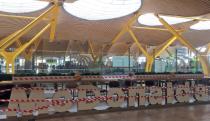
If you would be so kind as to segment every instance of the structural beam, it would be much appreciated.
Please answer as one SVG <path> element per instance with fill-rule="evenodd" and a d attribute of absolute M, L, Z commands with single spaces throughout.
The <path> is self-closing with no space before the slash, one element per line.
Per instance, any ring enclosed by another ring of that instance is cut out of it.
<path fill-rule="evenodd" d="M 192 43 L 190 43 L 177 32 L 176 31 L 173 27 L 168 24 L 163 18 L 159 17 L 159 15 L 157 15 L 157 16 L 159 20 L 164 26 L 166 28 L 175 36 L 176 36 L 179 41 L 185 46 L 187 47 L 192 51 L 198 54 L 199 55 L 198 57 L 201 63 L 204 75 L 207 76 L 210 74 L 210 70 L 208 66 L 207 60 L 202 56 L 200 54 L 191 44 Z"/>
<path fill-rule="evenodd" d="M 147 72 L 152 70 L 152 65 L 154 61 L 155 58 L 157 57 L 165 50 L 177 39 L 179 39 L 181 42 L 182 43 L 193 51 L 196 52 L 198 52 L 194 48 L 189 42 L 184 40 L 184 39 L 180 34 L 184 32 L 184 30 L 180 30 L 170 29 L 168 27 L 162 28 L 148 27 L 144 27 L 132 26 L 133 24 L 137 19 L 140 15 L 140 13 L 139 11 L 136 15 L 131 18 L 123 28 L 112 41 L 112 45 L 124 34 L 127 32 L 129 32 L 129 33 L 140 50 L 146 56 L 147 60 L 146 69 L 145 69 Z M 137 38 L 131 28 L 138 29 L 154 30 L 163 31 L 167 31 L 173 34 L 174 36 L 172 37 L 163 44 L 160 48 L 156 48 L 155 51 L 155 53 L 151 54 L 150 54 L 144 49 L 142 45 Z M 186 18 L 196 20 L 206 20 L 208 19 L 198 18 L 199 17 L 194 18 L 182 17 L 182 18 Z M 175 17 L 179 17 L 181 18 L 181 16 L 177 16 Z M 205 68 L 204 66 L 204 70 L 206 70 Z M 171 27 L 170 24 L 169 27 Z M 201 59 L 200 59 L 201 61 L 203 60 Z M 204 63 L 206 62 L 201 62 Z M 202 65 L 204 65 L 203 63 Z"/>
<path fill-rule="evenodd" d="M 148 59 L 145 61 L 147 61 L 146 64 L 145 71 L 147 72 L 151 72 L 152 70 L 153 65 L 154 61 L 154 57 L 153 59 L 151 56 L 146 58 Z"/>
<path fill-rule="evenodd" d="M 171 45 L 177 38 L 178 37 L 174 36 L 169 39 L 164 43 L 162 45 L 158 51 L 156 47 L 155 55 L 155 59 L 157 57 Z"/>
<path fill-rule="evenodd" d="M 36 17 L 24 16 L 12 15 L 0 14 L 0 17 L 15 18 L 20 19 L 27 19 L 32 20 L 36 19 Z"/>
<path fill-rule="evenodd" d="M 133 24 L 140 15 L 140 10 L 138 11 L 135 13 L 134 12 L 134 16 L 132 16 L 122 28 L 119 33 L 115 36 L 109 45 L 107 45 L 107 50 L 109 50 L 112 46 L 113 45 L 117 42 L 116 41 L 120 39 L 120 37 L 122 37 L 127 31 L 128 33 L 128 28 Z"/>
<path fill-rule="evenodd" d="M 41 39 L 37 39 L 33 44 L 34 46 L 29 49 L 28 53 L 26 53 L 26 51 L 24 56 L 27 61 L 31 61 L 32 59 L 33 54 L 37 49 L 41 41 Z"/>
<path fill-rule="evenodd" d="M 154 60 L 153 56 L 152 56 L 144 49 L 142 45 L 137 38 L 131 29 L 128 30 L 128 31 L 131 36 L 132 37 L 134 41 L 137 45 L 141 52 L 146 56 L 147 60 L 146 66 L 145 69 L 146 72 L 151 72 L 152 71 L 152 67 Z"/>
<path fill-rule="evenodd" d="M 34 46 L 29 48 L 29 49 L 27 52 L 26 50 L 22 52 L 22 53 L 24 57 L 27 61 L 31 61 L 32 56 L 33 52 L 37 49 L 39 44 L 41 40 L 42 39 L 37 39 L 33 44 Z M 20 46 L 21 48 L 22 44 L 19 39 L 18 41 L 17 39 L 16 43 L 19 48 Z"/>
<path fill-rule="evenodd" d="M 129 27 L 133 24 L 140 15 L 140 11 L 136 12 L 138 13 L 135 13 L 133 17 L 129 19 L 127 23 L 126 22 L 126 26 L 125 24 L 119 33 L 118 33 L 116 37 L 112 40 L 111 44 L 113 45 L 119 38 L 127 32 Z"/>
<path fill-rule="evenodd" d="M 14 74 L 15 72 L 15 60 L 17 56 L 21 53 L 29 46 L 35 41 L 49 28 L 50 28 L 50 24 L 49 24 L 46 26 L 36 35 L 28 42 L 24 44 L 19 48 L 12 52 L 2 51 L 0 53 L 5 59 L 6 61 L 6 71 L 7 73 L 11 73 Z"/>
<path fill-rule="evenodd" d="M 50 33 L 50 41 L 53 42 L 55 38 L 56 31 L 57 19 L 58 21 L 59 8 L 58 3 L 55 3 L 56 8 L 54 10 L 52 14 L 51 26 Z"/>
<path fill-rule="evenodd" d="M 162 28 L 152 27 L 142 26 L 144 27 L 140 26 L 132 26 L 132 28 L 136 29 L 149 30 L 163 31 L 170 31 L 168 29 Z M 184 31 L 182 30 L 175 30 L 178 32 Z"/>
<path fill-rule="evenodd" d="M 93 58 L 95 64 L 97 57 L 94 51 L 93 44 L 91 40 L 88 40 L 89 50 L 90 48 L 92 58 Z"/>
<path fill-rule="evenodd" d="M 166 48 L 166 51 L 170 57 L 172 57 L 172 53 Z"/>
<path fill-rule="evenodd" d="M 9 39 L 19 32 L 21 30 L 19 30 L 6 37 L 0 41 L 0 50 L 3 50 L 1 47 L 5 45 L 9 40 Z"/>
<path fill-rule="evenodd" d="M 38 17 L 35 19 L 30 23 L 23 28 L 19 31 L 16 32 L 10 36 L 6 39 L 5 39 L 1 41 L 5 41 L 4 42 L 3 46 L 0 46 L 0 48 L 4 50 L 5 49 L 11 45 L 21 37 L 31 30 L 34 26 L 35 26 L 40 22 L 41 22 L 43 18 L 45 18 L 50 15 L 50 13 L 54 11 L 55 10 L 57 6 L 55 5 L 52 6 L 46 11 Z"/>
<path fill-rule="evenodd" d="M 205 54 L 208 54 L 210 51 L 210 42 L 207 46 L 207 48 Z"/>
<path fill-rule="evenodd" d="M 28 56 L 26 55 L 28 55 L 26 51 L 23 51 L 22 54 L 23 54 L 25 59 L 28 60 Z M 19 39 L 18 41 L 17 39 L 16 43 L 18 47 L 22 46 L 22 44 Z"/>
<path fill-rule="evenodd" d="M 53 5 L 46 10 L 46 11 L 36 18 L 23 28 L 19 30 L 12 34 L 0 41 L 0 55 L 1 55 L 5 58 L 6 62 L 6 69 L 7 73 L 11 73 L 14 74 L 15 72 L 15 60 L 23 51 L 24 53 L 23 53 L 26 57 L 26 59 L 32 58 L 31 57 L 33 53 L 32 50 L 32 48 L 30 48 L 29 53 L 28 52 L 27 54 L 25 50 L 34 43 L 35 47 L 35 49 L 38 47 L 40 40 L 38 40 L 41 35 L 43 35 L 50 27 L 50 39 L 54 39 L 55 36 L 51 34 L 55 34 L 55 27 L 57 20 L 57 14 L 54 14 L 58 12 L 58 6 L 57 4 L 53 4 Z M 43 28 L 30 40 L 22 44 L 19 40 L 21 37 L 30 31 L 43 20 L 47 19 L 45 18 L 49 18 L 49 23 Z M 18 47 L 13 51 L 8 51 L 5 49 L 9 47 L 16 42 Z"/>
<path fill-rule="evenodd" d="M 128 31 L 134 41 L 137 45 L 141 52 L 147 57 L 151 56 L 147 53 L 147 52 L 143 47 L 141 43 L 139 41 L 135 35 L 132 30 L 129 29 Z"/>
<path fill-rule="evenodd" d="M 147 62 L 145 70 L 146 72 L 150 72 L 152 70 L 152 66 L 154 61 L 154 57 L 155 58 L 160 55 L 163 51 L 177 39 L 177 37 L 175 36 L 171 38 L 167 41 L 166 42 L 162 48 L 155 53 L 154 54 L 156 55 L 150 54 L 145 50 L 147 49 L 144 49 L 142 45 L 137 38 L 131 28 L 139 29 L 156 30 L 163 31 L 167 31 L 171 32 L 167 29 L 162 28 L 146 27 L 140 27 L 132 26 L 133 24 L 137 19 L 140 15 L 140 12 L 139 12 L 133 16 L 127 23 L 114 39 L 113 38 L 112 45 L 121 37 L 121 36 L 127 32 L 129 33 L 134 41 L 137 45 L 141 52 L 146 56 L 147 60 Z M 183 30 L 175 30 L 178 32 L 183 32 Z"/>
<path fill-rule="evenodd" d="M 112 45 L 121 37 L 121 36 L 127 32 L 129 32 L 129 33 L 134 41 L 137 45 L 141 52 L 146 56 L 147 60 L 146 68 L 145 70 L 146 72 L 150 72 L 152 70 L 152 66 L 155 58 L 161 54 L 164 50 L 174 42 L 177 38 L 178 37 L 174 36 L 168 40 L 164 44 L 160 50 L 156 51 L 155 52 L 153 56 L 153 54 L 149 54 L 143 47 L 142 45 L 137 38 L 131 28 L 138 29 L 154 30 L 163 31 L 167 31 L 171 32 L 167 29 L 162 28 L 148 27 L 142 27 L 132 26 L 133 24 L 137 19 L 140 15 L 140 12 L 136 12 L 138 13 L 134 15 L 127 23 L 114 39 L 113 38 Z M 185 30 L 174 30 L 177 32 L 182 32 Z"/>
<path fill-rule="evenodd" d="M 50 29 L 51 24 L 50 23 L 48 24 L 39 32 L 30 40 L 26 43 L 24 44 L 20 47 L 15 50 L 16 54 L 16 57 L 23 51 L 38 39 L 49 27 Z"/>
<path fill-rule="evenodd" d="M 123 28 L 116 36 L 112 41 L 111 44 L 112 46 L 115 42 L 116 43 L 117 40 L 119 40 L 119 38 L 127 32 L 127 29 L 125 28 Z"/>
<path fill-rule="evenodd" d="M 69 55 L 70 53 L 71 55 L 71 49 L 70 51 L 71 47 L 71 40 L 69 40 L 65 53 L 65 56 Z"/>

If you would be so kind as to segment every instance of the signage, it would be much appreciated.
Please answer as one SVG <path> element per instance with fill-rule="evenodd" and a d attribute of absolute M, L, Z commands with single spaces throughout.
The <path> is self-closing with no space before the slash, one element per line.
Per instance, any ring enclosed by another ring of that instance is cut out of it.
<path fill-rule="evenodd" d="M 185 84 L 181 85 L 172 85 L 172 82 L 167 82 L 167 87 L 162 87 L 156 86 L 148 87 L 142 86 L 138 87 L 120 88 L 109 88 L 107 91 L 107 95 L 104 95 L 104 93 L 101 93 L 100 89 L 92 85 L 80 85 L 75 89 L 67 89 L 59 90 L 55 91 L 51 99 L 46 99 L 44 95 L 47 92 L 42 88 L 31 88 L 29 97 L 27 97 L 26 90 L 30 89 L 18 88 L 13 88 L 12 90 L 10 99 L 7 100 L 3 99 L 0 100 L 2 102 L 9 102 L 8 109 L 1 110 L 5 112 L 7 116 L 17 116 L 17 113 L 21 113 L 23 116 L 36 114 L 36 115 L 49 113 L 49 108 L 55 112 L 65 112 L 70 110 L 73 106 L 77 106 L 77 111 L 86 110 L 90 110 L 97 109 L 102 110 L 102 109 L 106 110 L 111 107 L 123 107 L 123 105 L 127 105 L 131 107 L 147 106 L 148 104 L 153 105 L 159 104 L 160 105 L 173 104 L 176 102 L 180 102 L 191 103 L 195 101 L 206 101 L 208 97 L 208 93 L 207 86 L 201 84 L 195 85 L 189 84 L 189 82 L 185 82 Z M 102 107 L 97 107 L 102 104 L 106 104 L 106 108 Z"/>

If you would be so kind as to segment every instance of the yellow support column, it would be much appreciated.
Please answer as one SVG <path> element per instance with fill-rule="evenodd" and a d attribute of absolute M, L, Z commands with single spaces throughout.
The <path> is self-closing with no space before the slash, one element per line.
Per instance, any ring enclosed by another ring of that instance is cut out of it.
<path fill-rule="evenodd" d="M 128 31 L 124 28 L 123 28 L 112 41 L 111 44 L 112 45 L 124 34 Z"/>
<path fill-rule="evenodd" d="M 56 28 L 59 11 L 59 8 L 58 3 L 54 3 L 56 7 L 53 12 L 52 15 L 51 25 L 50 34 L 50 42 L 53 42 L 55 40 Z"/>
<path fill-rule="evenodd" d="M 96 63 L 97 57 L 95 54 L 93 46 L 92 41 L 88 40 L 89 50 L 90 48 L 92 59 L 93 57 L 94 63 Z"/>
<path fill-rule="evenodd" d="M 207 46 L 207 48 L 205 53 L 207 56 L 210 50 L 210 42 Z"/>
<path fill-rule="evenodd" d="M 210 70 L 207 63 L 205 62 L 207 62 L 205 58 L 202 56 L 200 56 L 200 53 L 190 44 L 192 43 L 190 43 L 184 38 L 171 26 L 162 18 L 157 15 L 157 16 L 159 20 L 164 26 L 166 28 L 175 36 L 176 36 L 179 41 L 184 45 L 190 49 L 192 51 L 199 54 L 199 55 L 198 57 L 202 66 L 203 72 L 205 76 L 209 76 L 210 72 Z"/>
<path fill-rule="evenodd" d="M 151 72 L 152 70 L 154 59 L 150 56 L 148 57 L 147 58 L 147 59 L 145 71 L 147 72 Z"/>
<path fill-rule="evenodd" d="M 148 53 L 146 49 L 143 48 L 141 44 L 138 40 L 134 33 L 130 28 L 141 29 L 152 30 L 165 31 L 169 31 L 170 30 L 161 28 L 147 27 L 142 27 L 132 26 L 133 22 L 126 28 L 129 30 L 127 30 L 130 34 L 134 41 L 137 45 L 140 50 L 145 55 L 147 59 L 147 61 L 145 69 L 146 72 L 151 72 L 152 70 L 154 59 L 155 58 L 158 56 L 169 46 L 178 38 L 175 36 L 172 37 L 163 44 L 164 45 L 160 47 L 162 48 L 158 48 L 160 49 L 154 52 L 156 53 L 150 54 Z M 180 33 L 181 33 L 184 31 L 182 30 L 174 30 Z"/>
<path fill-rule="evenodd" d="M 140 50 L 143 54 L 144 55 L 146 56 L 147 60 L 146 66 L 145 69 L 146 72 L 151 72 L 152 70 L 154 59 L 155 58 L 161 54 L 164 50 L 174 42 L 177 38 L 176 36 L 171 37 L 170 39 L 166 41 L 162 47 L 157 52 L 152 54 L 152 55 L 149 54 L 146 49 L 144 49 L 142 45 L 137 38 L 134 33 L 131 29 L 132 28 L 137 28 L 153 30 L 166 31 L 167 31 L 171 32 L 167 29 L 155 28 L 149 27 L 145 28 L 147 27 L 132 27 L 132 25 L 140 15 L 139 11 L 135 16 L 131 18 L 128 22 L 123 28 L 120 32 L 115 38 L 114 40 L 113 38 L 112 44 L 116 42 L 116 40 L 118 40 L 124 33 L 128 32 L 131 36 L 134 41 L 137 45 Z M 184 31 L 182 30 L 174 30 L 177 32 L 181 33 Z"/>
<path fill-rule="evenodd" d="M 156 54 L 155 52 L 155 58 L 159 56 L 162 52 L 168 48 L 177 38 L 178 37 L 174 36 L 172 37 L 164 43 L 163 44 L 158 51 L 156 47 L 156 52 L 155 50 Z"/>
<path fill-rule="evenodd" d="M 24 52 L 24 56 L 27 61 L 31 61 L 32 59 L 33 54 L 38 47 L 40 43 L 41 39 L 39 39 L 34 42 L 34 47 L 31 47 L 28 52 L 29 53 Z"/>
<path fill-rule="evenodd" d="M 9 74 L 15 74 L 15 64 L 14 60 L 9 60 L 8 58 L 6 61 L 6 73 Z"/>
<path fill-rule="evenodd" d="M 50 39 L 53 40 L 54 40 L 55 35 L 55 29 L 57 22 L 58 9 L 58 4 L 56 3 L 51 6 L 44 12 L 39 16 L 37 17 L 27 25 L 21 29 L 17 31 L 0 41 L 0 54 L 5 58 L 6 62 L 6 68 L 7 73 L 10 73 L 14 74 L 15 72 L 15 67 L 14 65 L 16 57 L 20 55 L 23 51 L 35 42 L 36 42 L 39 37 L 48 29 L 51 27 L 50 35 Z M 22 36 L 31 31 L 31 29 L 32 29 L 43 20 L 46 20 L 46 18 L 49 18 L 49 23 L 43 28 L 30 40 L 22 44 L 19 40 Z M 14 51 L 7 51 L 6 49 L 14 43 L 17 43 L 17 47 L 15 49 L 14 47 Z M 32 52 L 29 52 L 27 55 L 24 51 L 25 56 L 26 54 L 26 59 L 30 59 L 32 54 Z"/>
<path fill-rule="evenodd" d="M 22 53 L 25 59 L 28 61 L 30 60 L 30 56 L 28 55 L 31 54 L 26 52 L 26 51 L 22 51 L 24 52 Z M 22 43 L 18 40 L 17 39 L 16 43 L 18 46 L 19 47 L 23 46 L 22 45 Z M 30 52 L 30 51 L 29 50 L 29 52 Z"/>
<path fill-rule="evenodd" d="M 32 57 L 33 53 L 29 53 L 24 56 L 26 62 L 27 61 L 32 61 Z"/>
<path fill-rule="evenodd" d="M 8 59 L 6 59 L 6 73 L 9 74 L 15 74 L 15 64 L 14 60 L 12 61 L 11 61 Z"/>
<path fill-rule="evenodd" d="M 134 41 L 137 45 L 141 52 L 147 57 L 151 56 L 147 53 L 147 52 L 143 47 L 141 43 L 139 41 L 135 35 L 132 30 L 128 29 L 128 31 L 133 39 Z"/>
<path fill-rule="evenodd" d="M 20 30 L 16 32 L 10 36 L 5 39 L 4 39 L 0 41 L 4 41 L 4 42 L 0 48 L 3 49 L 5 49 L 11 45 L 15 42 L 21 37 L 27 33 L 34 27 L 39 23 L 51 13 L 52 13 L 52 10 L 53 12 L 55 8 L 56 10 L 56 6 L 54 5 L 52 6 L 43 13 L 38 17 L 35 19 L 30 23 Z"/>
<path fill-rule="evenodd" d="M 135 14 L 132 18 L 130 18 L 126 24 L 127 25 L 124 25 L 122 29 L 112 41 L 111 44 L 112 45 L 123 35 L 127 32 L 128 32 L 128 30 L 140 15 L 140 11 L 139 11 L 136 13 Z"/>
<path fill-rule="evenodd" d="M 6 73 L 9 74 L 14 74 L 15 72 L 15 60 L 16 56 L 15 58 L 15 53 L 11 52 L 12 53 L 6 52 L 0 52 L 0 53 L 4 58 L 6 62 Z"/>
<path fill-rule="evenodd" d="M 5 58 L 6 62 L 6 65 L 7 73 L 12 74 L 16 73 L 15 72 L 15 68 L 14 64 L 16 63 L 14 63 L 17 56 L 18 56 L 28 47 L 35 41 L 49 28 L 50 28 L 50 24 L 47 25 L 28 42 L 24 44 L 20 47 L 16 49 L 16 50 L 12 52 L 8 52 L 4 50 L 2 50 L 0 51 L 0 55 L 1 55 Z"/>
<path fill-rule="evenodd" d="M 135 35 L 132 30 L 128 29 L 129 34 L 130 34 L 134 41 L 137 45 L 140 50 L 143 54 L 143 56 L 144 54 L 147 60 L 145 70 L 147 72 L 151 72 L 152 71 L 152 67 L 154 60 L 152 56 L 144 49 L 142 45 L 139 41 Z"/>

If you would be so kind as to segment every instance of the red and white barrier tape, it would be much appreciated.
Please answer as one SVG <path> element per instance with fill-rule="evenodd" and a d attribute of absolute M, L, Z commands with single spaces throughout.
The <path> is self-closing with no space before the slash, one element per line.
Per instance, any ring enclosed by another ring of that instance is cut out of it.
<path fill-rule="evenodd" d="M 86 102 L 93 102 L 99 100 L 99 101 L 103 101 L 112 100 L 113 98 L 114 97 L 100 96 L 99 97 L 89 98 L 84 98 L 72 100 L 73 99 L 63 100 L 57 100 L 41 99 L 29 99 L 25 100 L 19 99 L 0 99 L 0 102 L 15 102 L 19 103 L 22 102 L 20 103 L 29 102 L 48 102 L 48 103 L 50 102 L 52 106 L 60 105 L 62 106 L 63 104 L 73 102 L 71 103 Z M 190 95 L 193 93 L 183 93 L 185 94 L 181 93 L 183 94 L 179 94 L 167 96 L 153 96 L 149 95 L 141 96 L 120 96 L 117 98 L 125 98 L 123 99 L 130 98 L 154 98 L 156 99 L 161 98 L 165 99 L 165 98 L 181 96 Z M 41 110 L 46 109 L 50 107 L 49 103 L 48 105 L 28 110 L 24 110 L 12 109 L 8 108 L 0 110 L 0 111 L 5 112 L 17 111 L 18 112 L 31 113 L 36 110 Z M 199 96 L 200 92 L 207 92 L 205 91 L 200 91 L 196 93 L 193 94 L 198 94 Z"/>
<path fill-rule="evenodd" d="M 38 88 L 34 87 L 36 88 L 28 88 L 18 87 L 15 89 L 19 90 L 17 89 L 30 90 L 38 90 L 51 91 L 66 90 L 71 91 L 69 92 L 76 91 L 95 91 L 99 89 L 81 89 L 77 88 L 73 89 L 58 89 L 54 90 L 56 89 L 50 89 Z M 149 87 L 147 88 L 153 89 L 160 88 L 164 89 L 177 88 L 195 88 L 193 87 L 185 86 L 181 86 L 167 87 L 162 87 L 152 86 L 154 87 Z M 139 89 L 142 89 L 146 87 L 130 87 L 128 88 L 122 88 L 122 90 Z M 11 89 L 6 89 L 4 90 L 0 90 L 0 93 L 5 93 L 3 92 L 11 91 Z M 203 87 L 207 89 L 207 86 L 194 86 L 197 87 L 203 88 Z"/>
<path fill-rule="evenodd" d="M 56 103 L 57 104 L 65 102 L 67 103 L 70 102 L 75 102 L 90 101 L 95 101 L 97 100 L 102 101 L 106 101 L 113 98 L 114 97 L 101 96 L 97 96 L 99 97 L 88 98 L 74 99 L 76 100 L 70 99 L 65 100 L 61 99 L 55 99 L 57 100 L 53 99 L 24 99 L 26 100 L 22 99 L 0 99 L 0 102 L 15 102 L 19 103 L 34 102 L 46 102 L 54 104 Z M 140 98 L 147 97 L 157 97 L 155 98 L 159 97 L 157 98 L 169 97 L 180 96 L 191 95 L 189 94 L 194 95 L 200 95 L 198 94 L 205 92 L 203 93 L 208 93 L 205 91 L 199 91 L 195 93 L 188 92 L 190 93 L 184 93 L 168 96 L 154 96 L 150 95 L 146 96 L 147 95 L 143 96 L 119 96 L 119 98 L 133 98 L 142 97 Z"/>
<path fill-rule="evenodd" d="M 0 94 L 1 93 L 7 92 L 12 90 L 10 89 L 6 89 L 4 90 L 0 90 Z"/>
<path fill-rule="evenodd" d="M 47 109 L 51 106 L 48 105 L 46 106 L 38 107 L 33 109 L 27 110 L 22 110 L 14 108 L 15 109 L 7 108 L 0 110 L 3 112 L 14 112 L 12 111 L 18 112 L 31 113 L 34 111 L 39 110 Z"/>

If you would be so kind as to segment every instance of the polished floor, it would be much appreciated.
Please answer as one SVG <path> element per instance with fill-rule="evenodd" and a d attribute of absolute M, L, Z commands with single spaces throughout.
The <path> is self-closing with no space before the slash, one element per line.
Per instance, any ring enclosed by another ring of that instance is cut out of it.
<path fill-rule="evenodd" d="M 210 121 L 210 104 L 208 105 L 197 105 L 191 106 L 173 107 L 167 108 L 153 109 L 137 110 L 129 111 L 117 112 L 98 114 L 91 115 L 77 116 L 63 117 L 51 119 L 42 119 L 37 121 Z"/>

